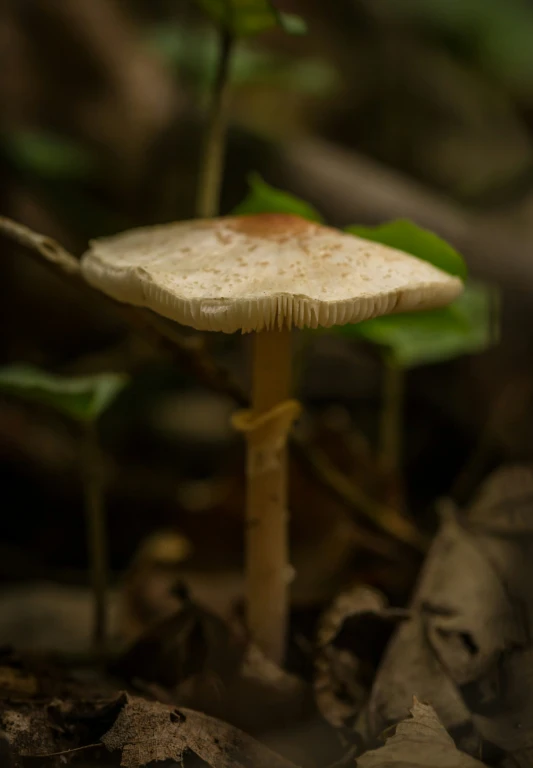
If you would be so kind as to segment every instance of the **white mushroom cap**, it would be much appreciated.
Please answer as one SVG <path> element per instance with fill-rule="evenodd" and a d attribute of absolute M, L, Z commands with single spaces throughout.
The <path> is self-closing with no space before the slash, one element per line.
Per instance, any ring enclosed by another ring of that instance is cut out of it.
<path fill-rule="evenodd" d="M 94 241 L 82 260 L 82 271 L 87 281 L 118 301 L 148 308 L 162 316 L 199 330 L 234 331 L 258 331 L 280 327 L 327 327 L 357 322 L 380 315 L 439 307 L 450 303 L 462 290 L 461 280 L 403 252 L 290 215 L 278 214 L 261 214 L 182 222 L 133 230 L 112 237 Z"/>

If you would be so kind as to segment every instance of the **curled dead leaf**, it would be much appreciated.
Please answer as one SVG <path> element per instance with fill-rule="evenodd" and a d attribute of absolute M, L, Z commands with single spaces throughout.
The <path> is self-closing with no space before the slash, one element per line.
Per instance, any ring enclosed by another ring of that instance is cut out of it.
<path fill-rule="evenodd" d="M 533 639 L 530 628 L 533 624 L 533 593 L 530 586 L 533 580 L 533 473 L 529 467 L 510 467 L 497 471 L 482 488 L 469 513 L 465 515 L 447 511 L 443 518 L 441 528 L 423 568 L 411 606 L 412 616 L 398 630 L 389 645 L 376 679 L 366 713 L 366 725 L 373 738 L 388 726 L 405 718 L 413 695 L 432 704 L 444 725 L 459 741 L 460 747 L 488 762 L 499 762 L 507 756 L 513 766 L 531 766 L 533 762 Z"/>
<path fill-rule="evenodd" d="M 356 760 L 356 768 L 484 768 L 482 763 L 457 749 L 453 740 L 442 725 L 432 707 L 415 700 L 410 717 L 398 724 L 393 735 L 387 738 L 385 745 L 375 750 L 366 753 Z"/>
<path fill-rule="evenodd" d="M 390 609 L 384 596 L 374 589 L 357 585 L 340 594 L 323 614 L 319 622 L 317 634 L 317 652 L 315 660 L 314 692 L 317 705 L 325 719 L 336 728 L 352 727 L 367 700 L 377 665 L 393 630 L 396 621 L 404 617 L 405 613 Z"/>

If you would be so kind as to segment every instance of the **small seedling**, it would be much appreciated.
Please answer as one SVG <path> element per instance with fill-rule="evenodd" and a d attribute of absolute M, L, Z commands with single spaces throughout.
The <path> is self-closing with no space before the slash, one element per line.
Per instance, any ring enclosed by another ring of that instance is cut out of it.
<path fill-rule="evenodd" d="M 240 39 L 259 34 L 278 26 L 289 34 L 304 34 L 307 27 L 300 17 L 279 11 L 269 0 L 195 0 L 214 23 L 218 33 L 218 58 L 212 92 L 212 98 L 208 116 L 196 200 L 196 214 L 200 217 L 209 218 L 215 216 L 219 211 L 219 201 L 223 171 L 230 91 L 230 75 L 236 43 Z"/>
<path fill-rule="evenodd" d="M 108 571 L 107 542 L 104 497 L 104 465 L 97 429 L 99 419 L 104 414 L 127 384 L 127 376 L 109 373 L 74 378 L 52 375 L 29 365 L 12 365 L 0 369 L 0 392 L 18 397 L 53 408 L 67 417 L 81 429 L 82 451 L 82 464 L 81 468 L 86 516 L 87 536 L 94 603 L 94 611 L 92 637 L 93 649 L 97 654 L 105 653 L 107 640 L 107 575 Z"/>

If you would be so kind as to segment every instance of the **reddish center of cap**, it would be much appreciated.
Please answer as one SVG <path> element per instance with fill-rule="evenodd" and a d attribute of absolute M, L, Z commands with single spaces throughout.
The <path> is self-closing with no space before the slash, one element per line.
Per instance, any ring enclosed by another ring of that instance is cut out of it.
<path fill-rule="evenodd" d="M 269 239 L 278 239 L 284 236 L 297 235 L 318 227 L 317 225 L 301 217 L 288 214 L 270 213 L 261 214 L 247 215 L 226 218 L 224 221 L 225 226 L 234 231 L 253 237 Z"/>

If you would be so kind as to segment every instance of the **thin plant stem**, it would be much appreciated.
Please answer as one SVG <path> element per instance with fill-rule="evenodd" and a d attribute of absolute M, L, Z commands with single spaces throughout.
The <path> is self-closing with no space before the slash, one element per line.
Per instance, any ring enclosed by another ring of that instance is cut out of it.
<path fill-rule="evenodd" d="M 384 362 L 382 407 L 379 442 L 379 463 L 384 476 L 388 479 L 393 487 L 393 494 L 399 504 L 402 499 L 401 488 L 402 484 L 403 438 L 403 419 L 405 384 L 405 375 L 404 370 L 387 357 Z"/>
<path fill-rule="evenodd" d="M 196 213 L 199 218 L 211 218 L 217 215 L 219 211 L 227 128 L 230 88 L 230 68 L 235 39 L 230 33 L 224 30 L 219 31 L 219 53 L 210 109 L 204 142 L 196 203 Z"/>
<path fill-rule="evenodd" d="M 106 650 L 108 627 L 107 589 L 108 585 L 108 548 L 104 499 L 104 472 L 103 459 L 96 428 L 92 423 L 83 427 L 83 463 L 82 467 L 88 549 L 93 596 L 92 646 L 96 654 L 104 654 Z"/>

